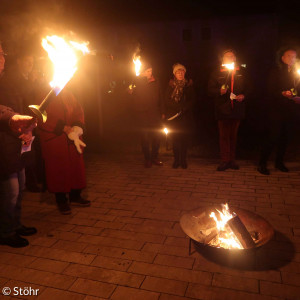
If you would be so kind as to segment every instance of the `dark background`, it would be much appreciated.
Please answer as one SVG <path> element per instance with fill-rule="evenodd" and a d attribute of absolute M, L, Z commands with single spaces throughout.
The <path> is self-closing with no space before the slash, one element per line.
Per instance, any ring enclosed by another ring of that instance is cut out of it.
<path fill-rule="evenodd" d="M 131 97 L 126 92 L 127 87 L 134 79 L 132 56 L 139 46 L 142 56 L 151 61 L 155 75 L 159 78 L 164 90 L 172 74 L 172 65 L 177 61 L 187 66 L 187 76 L 193 79 L 197 93 L 197 105 L 195 109 L 195 132 L 191 154 L 203 157 L 218 157 L 217 131 L 213 113 L 212 100 L 206 96 L 206 87 L 209 74 L 219 63 L 218 58 L 224 49 L 233 48 L 237 51 L 239 63 L 246 64 L 252 81 L 254 91 L 247 108 L 247 118 L 242 123 L 239 134 L 239 157 L 256 159 L 259 152 L 259 147 L 265 131 L 264 104 L 264 87 L 268 71 L 275 63 L 277 50 L 284 45 L 300 46 L 299 1 L 245 1 L 241 2 L 217 1 L 206 3 L 197 0 L 173 1 L 120 1 L 64 0 L 60 1 L 2 0 L 0 14 L 0 36 L 8 56 L 7 68 L 11 57 L 20 49 L 30 48 L 35 54 L 38 67 L 45 55 L 40 46 L 41 38 L 47 34 L 66 35 L 90 41 L 90 46 L 98 54 L 82 59 L 78 72 L 68 85 L 77 96 L 84 108 L 87 126 L 86 138 L 89 151 L 138 151 L 138 134 L 132 111 Z M 294 139 L 289 156 L 295 158 L 298 151 L 299 123 L 295 127 Z"/>

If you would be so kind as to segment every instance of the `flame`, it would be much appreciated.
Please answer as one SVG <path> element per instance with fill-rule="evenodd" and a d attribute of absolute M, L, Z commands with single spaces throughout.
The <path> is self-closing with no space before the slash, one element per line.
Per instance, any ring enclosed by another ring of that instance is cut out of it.
<path fill-rule="evenodd" d="M 225 67 L 229 70 L 234 70 L 235 65 L 233 61 L 232 63 L 227 64 L 223 64 L 221 65 Z"/>
<path fill-rule="evenodd" d="M 215 213 L 216 212 L 211 212 L 210 217 L 214 219 L 216 223 L 217 231 L 218 229 L 218 234 L 217 238 L 212 240 L 213 245 L 227 249 L 237 248 L 238 249 L 243 249 L 242 245 L 240 243 L 235 235 L 230 228 L 226 225 L 229 220 L 234 217 L 234 215 L 230 213 L 229 209 L 228 204 L 222 204 L 222 211 L 217 210 L 219 214 L 219 220 L 217 217 Z"/>
<path fill-rule="evenodd" d="M 52 36 L 48 36 L 42 39 L 42 44 L 54 66 L 54 73 L 52 81 L 51 80 L 50 85 L 57 95 L 59 94 L 64 87 L 73 76 L 77 69 L 77 63 L 78 59 L 76 54 L 77 50 L 85 54 L 89 52 L 87 47 L 88 43 L 84 43 L 80 44 L 76 42 L 69 41 L 69 42 L 66 41 L 61 37 L 54 35 Z"/>
<path fill-rule="evenodd" d="M 167 136 L 168 132 L 169 132 L 167 128 L 164 128 L 163 130 Z"/>
<path fill-rule="evenodd" d="M 139 76 L 140 74 L 141 66 L 142 64 L 140 60 L 140 56 L 134 56 L 133 61 L 133 62 L 135 66 L 135 70 L 136 76 Z"/>
<path fill-rule="evenodd" d="M 297 69 L 297 72 L 300 76 L 300 69 Z"/>

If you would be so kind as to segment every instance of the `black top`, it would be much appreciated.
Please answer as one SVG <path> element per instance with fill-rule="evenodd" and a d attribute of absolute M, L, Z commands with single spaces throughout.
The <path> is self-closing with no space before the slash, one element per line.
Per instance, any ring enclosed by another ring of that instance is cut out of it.
<path fill-rule="evenodd" d="M 210 77 L 208 84 L 208 95 L 214 98 L 215 110 L 215 115 L 217 120 L 228 119 L 243 119 L 245 116 L 245 101 L 247 101 L 249 96 L 250 88 L 249 79 L 246 72 L 245 68 L 241 67 L 238 67 L 235 72 L 233 79 L 233 94 L 237 95 L 242 94 L 246 97 L 241 103 L 235 100 L 231 101 L 230 96 L 231 92 L 232 80 L 232 71 L 228 71 L 226 68 L 222 68 L 213 72 Z M 220 90 L 223 85 L 228 87 L 227 93 L 223 95 L 220 94 Z"/>

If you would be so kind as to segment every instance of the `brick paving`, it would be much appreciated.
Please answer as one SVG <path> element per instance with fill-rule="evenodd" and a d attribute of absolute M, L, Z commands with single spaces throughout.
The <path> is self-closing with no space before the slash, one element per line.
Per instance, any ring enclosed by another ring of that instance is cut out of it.
<path fill-rule="evenodd" d="M 88 187 L 83 194 L 93 203 L 89 208 L 73 208 L 71 216 L 61 216 L 55 206 L 53 196 L 47 193 L 41 194 L 25 193 L 23 205 L 24 224 L 36 226 L 39 234 L 29 237 L 30 246 L 20 249 L 14 249 L 0 245 L 0 287 L 29 287 L 39 290 L 38 296 L 0 296 L 0 298 L 84 300 L 109 299 L 157 300 L 212 299 L 249 300 L 300 299 L 300 162 L 287 163 L 291 170 L 289 173 L 282 173 L 271 168 L 272 176 L 264 176 L 257 173 L 252 162 L 240 161 L 241 170 L 237 171 L 215 172 L 217 162 L 194 158 L 189 159 L 190 167 L 186 170 L 171 168 L 172 158 L 164 155 L 165 166 L 161 167 L 144 168 L 142 164 L 142 156 L 126 155 L 122 157 L 91 155 L 87 156 L 87 171 Z M 255 269 L 232 267 L 212 261 L 197 251 L 189 255 L 189 240 L 180 228 L 179 221 L 181 215 L 187 211 L 202 206 L 217 204 L 225 202 L 257 213 L 267 219 L 276 231 L 275 239 L 266 249 L 263 256 L 257 257 Z"/>

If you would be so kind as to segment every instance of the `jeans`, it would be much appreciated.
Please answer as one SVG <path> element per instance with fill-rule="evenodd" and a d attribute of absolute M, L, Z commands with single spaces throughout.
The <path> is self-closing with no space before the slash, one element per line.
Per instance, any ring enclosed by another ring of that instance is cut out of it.
<path fill-rule="evenodd" d="M 0 182 L 0 237 L 6 237 L 14 234 L 17 229 L 21 227 L 21 221 L 20 223 L 21 213 L 21 204 L 22 196 L 25 185 L 25 172 L 23 168 L 21 171 L 11 174 L 8 179 L 2 180 Z"/>

